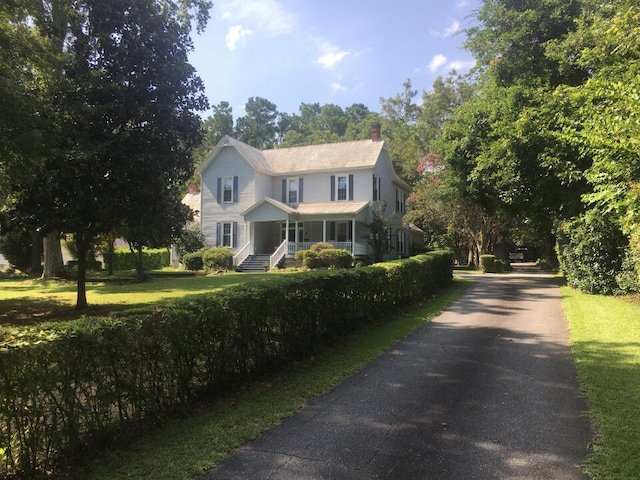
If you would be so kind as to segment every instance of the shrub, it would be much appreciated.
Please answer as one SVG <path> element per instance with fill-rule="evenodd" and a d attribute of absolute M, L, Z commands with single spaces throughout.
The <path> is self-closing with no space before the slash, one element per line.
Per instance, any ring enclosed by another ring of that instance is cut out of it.
<path fill-rule="evenodd" d="M 318 252 L 322 250 L 330 249 L 334 249 L 334 245 L 324 242 L 318 242 L 312 245 L 311 244 L 310 250 Z"/>
<path fill-rule="evenodd" d="M 304 250 L 296 252 L 295 258 L 298 260 L 302 260 L 303 266 L 305 268 L 312 270 L 324 267 L 324 263 L 321 256 L 319 252 L 314 250 Z"/>
<path fill-rule="evenodd" d="M 180 236 L 176 241 L 174 245 L 178 261 L 182 262 L 182 259 L 185 254 L 193 253 L 203 248 L 205 239 L 204 235 L 198 226 L 184 230 Z"/>
<path fill-rule="evenodd" d="M 626 250 L 621 266 L 621 270 L 616 276 L 616 282 L 622 295 L 640 291 L 640 280 L 638 276 L 637 266 L 639 263 L 631 249 L 630 248 Z"/>
<path fill-rule="evenodd" d="M 203 265 L 204 269 L 211 271 L 226 270 L 224 271 L 233 270 L 233 253 L 229 248 L 223 247 L 217 247 L 215 248 L 211 248 L 205 251 L 203 255 Z"/>
<path fill-rule="evenodd" d="M 198 271 L 204 269 L 203 256 L 204 251 L 197 251 L 199 252 L 188 253 L 183 255 L 182 259 L 182 263 L 186 270 Z"/>
<path fill-rule="evenodd" d="M 573 220 L 562 225 L 557 233 L 557 241 L 558 257 L 562 271 L 567 279 L 567 284 L 586 293 L 610 295 L 617 292 L 619 287 L 615 277 L 621 272 L 625 251 L 628 247 L 628 239 L 621 231 L 618 225 L 611 220 L 611 215 L 604 215 L 594 208 Z"/>
<path fill-rule="evenodd" d="M 320 257 L 322 260 L 323 265 L 327 268 L 337 269 L 346 268 L 351 268 L 353 265 L 353 257 L 349 251 L 342 249 L 324 249 L 320 251 Z"/>
<path fill-rule="evenodd" d="M 480 255 L 480 268 L 482 272 L 487 273 L 496 273 L 496 257 L 493 255 Z"/>
<path fill-rule="evenodd" d="M 164 248 L 162 249 L 143 249 L 143 257 L 142 261 L 144 270 L 155 270 L 170 266 L 170 253 L 168 249 Z M 114 251 L 113 258 L 113 270 L 130 270 L 136 268 L 136 254 L 133 253 L 128 249 L 121 248 Z"/>
<path fill-rule="evenodd" d="M 500 259 L 496 259 L 495 262 L 495 273 L 504 273 L 505 271 L 505 267 L 506 263 L 505 260 Z"/>

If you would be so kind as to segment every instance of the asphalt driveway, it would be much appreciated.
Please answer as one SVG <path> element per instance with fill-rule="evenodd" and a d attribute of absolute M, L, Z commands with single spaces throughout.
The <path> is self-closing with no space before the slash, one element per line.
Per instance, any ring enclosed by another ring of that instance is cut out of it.
<path fill-rule="evenodd" d="M 586 459 L 592 435 L 591 425 L 585 414 L 586 406 L 579 392 L 569 348 L 567 328 L 560 306 L 560 292 L 550 276 L 519 266 L 515 272 L 503 275 L 478 275 L 473 285 L 441 315 L 411 336 L 398 343 L 383 356 L 309 404 L 299 413 L 234 452 L 227 460 L 199 480 L 266 479 L 274 480 L 331 479 L 585 479 L 579 467 Z"/>

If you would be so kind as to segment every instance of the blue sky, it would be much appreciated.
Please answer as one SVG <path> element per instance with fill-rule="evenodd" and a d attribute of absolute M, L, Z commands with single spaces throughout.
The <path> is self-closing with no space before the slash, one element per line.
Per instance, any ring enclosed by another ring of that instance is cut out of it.
<path fill-rule="evenodd" d="M 466 73 L 474 62 L 470 53 L 462 49 L 464 34 L 455 34 L 471 24 L 470 14 L 480 5 L 480 0 L 396 0 L 392 2 L 378 0 L 215 0 L 206 31 L 200 35 L 193 33 L 194 51 L 189 58 L 203 80 L 211 106 L 222 101 L 229 101 L 236 119 L 244 114 L 244 105 L 250 97 L 262 97 L 275 104 L 280 112 L 299 113 L 300 103 L 332 103 L 345 108 L 355 103 L 363 103 L 372 111 L 380 112 L 380 97 L 392 97 L 403 90 L 403 82 L 410 77 L 415 90 L 429 90 L 438 75 L 446 76 L 453 67 L 460 73 Z"/>

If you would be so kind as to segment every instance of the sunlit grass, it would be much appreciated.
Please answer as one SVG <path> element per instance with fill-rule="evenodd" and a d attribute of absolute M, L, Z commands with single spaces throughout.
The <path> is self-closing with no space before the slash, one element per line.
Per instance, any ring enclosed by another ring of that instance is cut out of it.
<path fill-rule="evenodd" d="M 174 276 L 152 277 L 146 282 L 137 283 L 132 281 L 130 277 L 100 278 L 87 284 L 87 301 L 90 307 L 82 312 L 74 312 L 77 293 L 76 282 L 66 280 L 14 279 L 0 279 L 0 324 L 21 324 L 44 320 L 71 319 L 79 317 L 80 313 L 88 315 L 101 315 L 113 310 L 120 310 L 134 306 L 157 305 L 165 301 L 187 295 L 210 292 L 250 282 L 268 279 L 271 274 L 265 273 L 241 273 L 231 272 L 223 275 L 199 276 Z"/>
<path fill-rule="evenodd" d="M 629 298 L 591 295 L 581 293 L 563 286 L 563 305 L 571 333 L 571 344 L 581 384 L 588 402 L 597 435 L 586 470 L 594 479 L 638 479 L 640 472 L 640 307 Z"/>

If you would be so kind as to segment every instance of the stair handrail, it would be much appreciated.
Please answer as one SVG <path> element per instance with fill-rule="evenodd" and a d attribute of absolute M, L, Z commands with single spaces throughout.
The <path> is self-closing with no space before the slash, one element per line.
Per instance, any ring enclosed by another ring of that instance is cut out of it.
<path fill-rule="evenodd" d="M 236 253 L 233 258 L 233 263 L 234 267 L 241 265 L 246 259 L 249 255 L 253 254 L 253 250 L 254 250 L 252 242 L 248 242 L 239 249 Z"/>
<path fill-rule="evenodd" d="M 288 250 L 288 241 L 285 239 L 272 255 L 270 257 L 270 261 L 269 268 L 271 269 L 275 267 L 281 260 L 286 254 Z"/>

